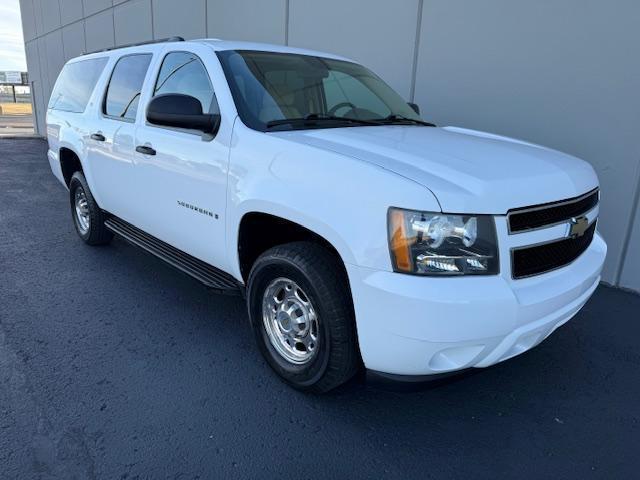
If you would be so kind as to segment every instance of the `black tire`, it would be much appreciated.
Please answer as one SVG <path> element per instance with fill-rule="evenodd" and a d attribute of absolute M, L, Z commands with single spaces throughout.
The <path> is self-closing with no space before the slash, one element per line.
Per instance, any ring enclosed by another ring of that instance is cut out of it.
<path fill-rule="evenodd" d="M 321 393 L 328 391 L 348 381 L 357 371 L 360 365 L 360 357 L 358 352 L 353 308 L 350 290 L 341 261 L 337 256 L 320 245 L 308 242 L 294 242 L 271 248 L 260 256 L 253 265 L 248 279 L 247 300 L 250 319 L 259 348 L 272 369 L 290 385 L 300 390 Z M 300 365 L 291 362 L 278 352 L 269 337 L 263 319 L 263 298 L 269 285 L 279 278 L 291 279 L 302 289 L 317 315 L 318 341 L 317 351 L 307 363 Z"/>
<path fill-rule="evenodd" d="M 93 196 L 82 172 L 77 172 L 73 173 L 69 186 L 71 211 L 72 217 L 76 231 L 80 237 L 86 244 L 94 246 L 107 244 L 113 239 L 113 233 L 105 227 L 104 222 L 107 218 L 105 212 L 100 209 Z M 76 193 L 80 188 L 84 194 L 89 212 L 89 225 L 86 231 L 81 228 L 79 219 L 76 213 L 75 199 Z"/>

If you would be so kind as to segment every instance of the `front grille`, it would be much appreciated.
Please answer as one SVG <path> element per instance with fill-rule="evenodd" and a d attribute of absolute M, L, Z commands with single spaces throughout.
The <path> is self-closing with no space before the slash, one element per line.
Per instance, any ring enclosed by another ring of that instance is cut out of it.
<path fill-rule="evenodd" d="M 529 230 L 561 223 L 575 217 L 585 214 L 598 204 L 599 198 L 597 189 L 582 196 L 559 202 L 512 210 L 508 213 L 509 227 L 509 232 L 514 233 Z"/>
<path fill-rule="evenodd" d="M 566 265 L 578 258 L 590 245 L 596 229 L 596 223 L 594 220 L 591 225 L 582 236 L 573 238 L 568 238 L 540 245 L 513 249 L 511 253 L 512 259 L 512 277 L 516 279 L 536 275 L 556 269 Z"/>

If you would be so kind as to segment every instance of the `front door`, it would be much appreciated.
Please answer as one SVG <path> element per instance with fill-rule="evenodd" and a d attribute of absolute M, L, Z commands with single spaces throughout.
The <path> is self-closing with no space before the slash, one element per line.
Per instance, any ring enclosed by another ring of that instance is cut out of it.
<path fill-rule="evenodd" d="M 140 228 L 168 243 L 206 262 L 223 269 L 227 266 L 225 251 L 225 215 L 229 142 L 232 124 L 230 119 L 223 119 L 220 130 L 215 136 L 196 131 L 153 125 L 143 119 L 136 131 L 136 179 L 143 203 L 138 208 L 140 215 L 134 222 Z M 160 63 L 149 95 L 145 96 L 146 102 L 156 95 L 172 93 L 187 94 L 201 101 L 203 113 L 219 113 L 210 75 L 201 58 L 202 55 L 213 55 L 212 51 L 204 46 L 200 52 L 196 45 L 192 51 L 170 51 L 165 54 Z"/>

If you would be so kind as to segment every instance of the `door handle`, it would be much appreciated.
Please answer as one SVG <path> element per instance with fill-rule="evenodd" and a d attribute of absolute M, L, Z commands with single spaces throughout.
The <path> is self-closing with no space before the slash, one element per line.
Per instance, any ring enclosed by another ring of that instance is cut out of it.
<path fill-rule="evenodd" d="M 147 155 L 156 155 L 156 150 L 151 147 L 142 145 L 143 146 L 137 146 L 136 148 L 136 152 Z"/>
<path fill-rule="evenodd" d="M 105 136 L 100 133 L 92 133 L 90 137 L 91 139 L 102 142 L 103 141 L 105 141 Z"/>

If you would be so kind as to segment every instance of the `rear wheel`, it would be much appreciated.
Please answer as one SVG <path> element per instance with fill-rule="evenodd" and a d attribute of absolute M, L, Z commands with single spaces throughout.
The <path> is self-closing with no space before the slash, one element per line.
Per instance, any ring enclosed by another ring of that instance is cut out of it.
<path fill-rule="evenodd" d="M 348 284 L 339 258 L 321 246 L 308 242 L 296 242 L 275 247 L 262 254 L 253 265 L 249 278 L 247 299 L 251 322 L 259 348 L 272 368 L 288 383 L 298 389 L 316 392 L 325 392 L 349 380 L 357 370 L 359 365 L 353 309 Z"/>
<path fill-rule="evenodd" d="M 91 192 L 84 176 L 81 172 L 75 172 L 72 177 L 69 185 L 71 213 L 77 233 L 84 242 L 90 245 L 100 245 L 109 243 L 114 235 L 105 227 L 104 222 L 107 218 L 105 213 L 99 208 Z"/>

